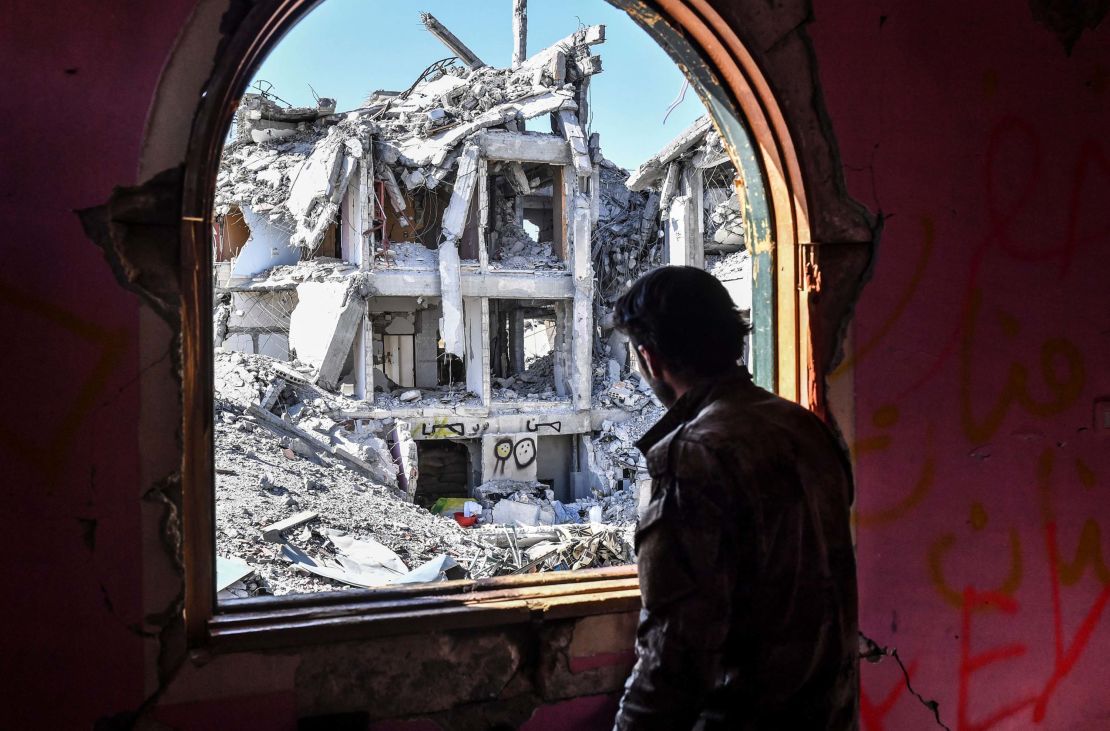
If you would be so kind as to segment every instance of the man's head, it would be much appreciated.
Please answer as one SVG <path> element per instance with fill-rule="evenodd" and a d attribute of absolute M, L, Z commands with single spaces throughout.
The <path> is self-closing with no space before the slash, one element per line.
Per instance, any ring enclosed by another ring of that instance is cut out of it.
<path fill-rule="evenodd" d="M 732 373 L 743 353 L 743 340 L 749 329 L 747 321 L 739 312 L 721 282 L 703 270 L 685 266 L 667 266 L 652 271 L 639 278 L 617 302 L 614 315 L 616 327 L 629 336 L 640 360 L 642 368 L 659 398 L 668 408 L 690 385 Z"/>

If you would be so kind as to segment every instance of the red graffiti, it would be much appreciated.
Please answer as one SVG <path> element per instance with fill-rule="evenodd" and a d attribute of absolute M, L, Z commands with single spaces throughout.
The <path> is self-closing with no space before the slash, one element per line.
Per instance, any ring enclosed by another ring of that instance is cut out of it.
<path fill-rule="evenodd" d="M 972 722 L 969 717 L 970 695 L 970 681 L 973 674 L 990 665 L 1025 655 L 1028 649 L 1026 645 L 1018 643 L 999 646 L 972 655 L 972 616 L 977 608 L 994 607 L 1005 614 L 1014 615 L 1018 609 L 1017 602 L 1005 594 L 993 591 L 977 592 L 970 586 L 963 591 L 958 697 L 958 731 L 984 731 L 1034 704 L 1036 700 L 1035 695 L 1009 703 L 990 714 L 984 721 Z"/>
<path fill-rule="evenodd" d="M 1018 602 L 1007 595 L 996 591 L 979 592 L 969 586 L 963 593 L 958 701 L 958 731 L 986 731 L 1007 719 L 1031 707 L 1033 723 L 1041 723 L 1045 718 L 1050 701 L 1064 679 L 1071 673 L 1087 647 L 1110 599 L 1110 585 L 1105 585 L 1085 614 L 1074 636 L 1068 641 L 1063 622 L 1063 603 L 1059 570 L 1059 551 L 1056 522 L 1050 519 L 1045 525 L 1046 552 L 1048 557 L 1053 615 L 1054 654 L 1051 673 L 1037 692 L 1006 703 L 981 720 L 972 721 L 969 716 L 971 704 L 970 680 L 972 675 L 990 665 L 1023 657 L 1029 649 L 1024 643 L 1006 644 L 972 654 L 973 629 L 971 620 L 976 609 L 991 606 L 1006 615 L 1016 615 L 1019 609 Z"/>
<path fill-rule="evenodd" d="M 969 326 L 975 295 L 983 289 L 982 275 L 992 273 L 983 267 L 988 254 L 994 251 L 1001 252 L 1021 262 L 1054 262 L 1058 264 L 1058 275 L 1061 279 L 1069 270 L 1081 246 L 1110 238 L 1110 224 L 1086 231 L 1082 224 L 1092 210 L 1102 212 L 1104 208 L 1092 204 L 1090 197 L 1110 184 L 1110 160 L 1097 140 L 1087 139 L 1080 144 L 1073 159 L 1069 193 L 1062 234 L 1053 245 L 1049 243 L 1053 237 L 1034 227 L 1022 244 L 1013 231 L 1030 229 L 1018 226 L 1020 214 L 1037 208 L 1037 198 L 1045 193 L 1041 175 L 1042 151 L 1040 137 L 1027 121 L 1011 117 L 999 122 L 990 133 L 982 172 L 986 194 L 985 206 L 988 218 L 986 229 L 972 251 L 960 314 L 935 358 L 914 381 L 899 391 L 892 400 L 896 402 L 915 392 L 937 375 L 952 356 L 956 354 Z M 1004 160 L 1025 159 L 1022 178 L 1001 180 Z M 867 353 L 860 353 L 853 362 L 863 360 Z M 894 322 L 888 322 L 883 327 L 893 327 Z"/>
<path fill-rule="evenodd" d="M 899 675 L 898 679 L 879 702 L 873 702 L 861 684 L 860 693 L 860 717 L 864 731 L 885 731 L 884 720 L 904 694 L 907 688 L 905 678 Z M 912 661 L 907 668 L 906 674 L 911 680 L 917 668 L 917 661 Z"/>
<path fill-rule="evenodd" d="M 1050 521 L 1046 526 L 1046 542 L 1049 559 L 1054 628 L 1054 656 L 1053 671 L 1040 696 L 1037 700 L 1033 716 L 1035 723 L 1044 720 L 1048 703 L 1059 684 L 1072 670 L 1086 647 L 1110 598 L 1110 585 L 1105 585 L 1084 617 L 1071 643 L 1066 645 L 1061 599 L 1059 569 L 1059 554 L 1057 538 L 1057 529 L 1055 521 Z"/>

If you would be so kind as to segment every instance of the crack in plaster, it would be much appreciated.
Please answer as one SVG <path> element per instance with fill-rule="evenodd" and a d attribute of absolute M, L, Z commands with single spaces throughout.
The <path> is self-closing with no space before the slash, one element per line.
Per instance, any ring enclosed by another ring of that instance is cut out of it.
<path fill-rule="evenodd" d="M 892 657 L 900 669 L 903 676 L 905 687 L 926 708 L 932 713 L 937 725 L 948 731 L 952 729 L 941 720 L 939 709 L 939 702 L 934 699 L 927 699 L 913 687 L 908 670 L 899 655 L 897 648 L 889 648 L 879 644 L 860 631 L 859 635 L 867 649 L 859 654 L 861 659 L 874 664 L 882 661 L 883 657 Z"/>

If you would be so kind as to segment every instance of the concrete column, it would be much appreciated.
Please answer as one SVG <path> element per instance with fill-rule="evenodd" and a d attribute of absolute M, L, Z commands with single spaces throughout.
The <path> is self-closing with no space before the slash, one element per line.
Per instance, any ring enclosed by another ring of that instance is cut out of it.
<path fill-rule="evenodd" d="M 512 69 L 518 68 L 527 58 L 527 0 L 514 0 L 513 17 L 513 28 L 514 44 L 512 60 Z"/>
<path fill-rule="evenodd" d="M 667 253 L 666 260 L 668 264 L 677 265 L 692 265 L 692 249 L 696 248 L 694 237 L 695 233 L 692 214 L 694 206 L 689 196 L 681 195 L 672 199 L 666 222 L 666 245 Z"/>
<path fill-rule="evenodd" d="M 571 219 L 572 227 L 574 296 L 572 307 L 571 345 L 572 349 L 569 379 L 573 403 L 576 409 L 587 409 L 591 406 L 592 386 L 593 302 L 593 275 L 591 261 L 591 219 L 589 198 L 580 194 L 575 196 Z"/>
<path fill-rule="evenodd" d="M 557 302 L 555 306 L 556 318 L 556 335 L 554 347 L 553 372 L 556 394 L 560 397 L 566 397 L 568 393 L 568 382 L 567 378 L 570 343 L 568 335 L 568 327 L 570 302 L 563 300 Z"/>
<path fill-rule="evenodd" d="M 690 164 L 684 171 L 684 186 L 690 202 L 689 223 L 689 243 L 687 247 L 687 263 L 692 266 L 704 269 L 704 197 L 703 170 Z"/>
<path fill-rule="evenodd" d="M 521 372 L 525 369 L 524 328 L 524 314 L 522 308 L 515 308 L 510 315 L 509 328 L 510 366 L 514 372 Z"/>
<path fill-rule="evenodd" d="M 474 298 L 468 297 L 463 300 L 465 318 L 466 340 L 466 381 L 468 389 L 482 397 L 483 403 L 488 405 L 490 398 L 489 314 L 488 301 L 484 298 Z"/>

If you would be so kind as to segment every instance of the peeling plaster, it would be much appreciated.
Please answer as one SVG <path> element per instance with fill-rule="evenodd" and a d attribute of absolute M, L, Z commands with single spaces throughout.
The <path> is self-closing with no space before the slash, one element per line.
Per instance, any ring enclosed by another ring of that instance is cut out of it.
<path fill-rule="evenodd" d="M 175 167 L 158 174 L 145 183 L 132 187 L 117 187 L 105 205 L 77 212 L 87 236 L 103 250 L 106 260 L 120 284 L 136 294 L 176 330 L 180 330 L 180 226 L 179 215 L 182 192 L 183 167 Z"/>

